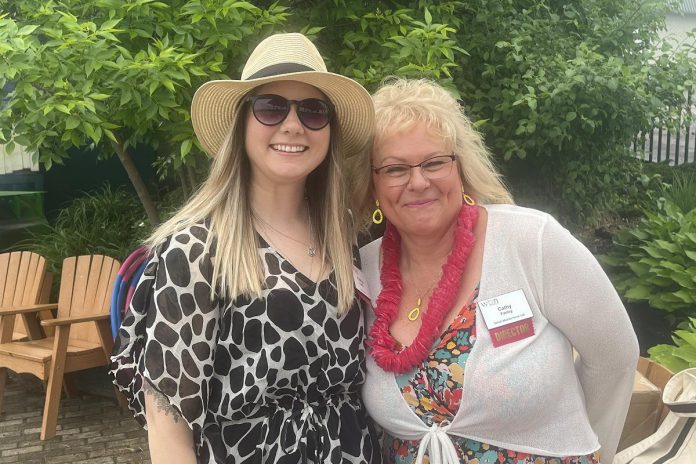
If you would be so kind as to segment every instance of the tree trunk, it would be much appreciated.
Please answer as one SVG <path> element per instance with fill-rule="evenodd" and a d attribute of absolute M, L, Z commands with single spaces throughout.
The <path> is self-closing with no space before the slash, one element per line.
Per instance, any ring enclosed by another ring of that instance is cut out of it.
<path fill-rule="evenodd" d="M 183 165 L 178 169 L 176 169 L 176 172 L 179 178 L 181 186 L 184 195 L 184 199 L 189 197 L 189 193 L 190 191 L 188 183 L 187 178 L 184 173 L 184 167 Z"/>
<path fill-rule="evenodd" d="M 160 223 L 160 217 L 152 198 L 134 163 L 130 154 L 125 150 L 121 141 L 119 139 L 118 143 L 112 141 L 112 145 L 128 176 L 144 208 L 148 218 L 154 227 Z"/>
<path fill-rule="evenodd" d="M 195 192 L 197 188 L 197 183 L 194 172 L 193 168 L 189 165 L 187 164 L 188 165 L 184 165 L 185 171 L 188 177 L 190 189 L 191 189 L 191 192 Z"/>

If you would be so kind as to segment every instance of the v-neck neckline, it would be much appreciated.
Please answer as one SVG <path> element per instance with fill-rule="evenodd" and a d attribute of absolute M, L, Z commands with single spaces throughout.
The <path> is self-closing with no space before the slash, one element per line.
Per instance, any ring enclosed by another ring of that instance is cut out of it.
<path fill-rule="evenodd" d="M 298 275 L 311 287 L 316 288 L 326 281 L 330 281 L 331 276 L 335 273 L 335 269 L 333 269 L 324 277 L 316 281 L 313 280 L 294 265 L 292 261 L 285 257 L 276 247 L 271 244 L 257 231 L 255 232 L 259 240 L 261 247 L 269 250 L 274 254 L 282 261 L 286 262 L 288 266 L 292 269 L 293 273 Z M 282 271 L 282 263 L 278 265 Z"/>
<path fill-rule="evenodd" d="M 462 305 L 452 321 L 446 327 L 442 329 L 437 339 L 436 339 L 431 347 L 431 350 L 440 344 L 445 336 L 450 330 L 453 324 L 461 317 L 463 312 L 473 304 L 477 303 L 478 296 L 480 289 L 480 281 L 471 293 L 471 294 L 464 304 Z M 406 349 L 409 345 L 405 345 L 401 344 L 402 349 Z"/>
<path fill-rule="evenodd" d="M 451 322 L 441 332 L 439 336 L 435 341 L 432 347 L 433 348 L 439 345 L 450 331 L 455 323 L 461 318 L 463 313 L 473 305 L 477 305 L 478 296 L 480 289 L 480 281 L 471 293 L 465 304 L 463 304 Z M 474 319 L 475 317 L 475 307 L 474 309 Z M 475 326 L 475 319 L 474 324 L 473 329 Z"/>

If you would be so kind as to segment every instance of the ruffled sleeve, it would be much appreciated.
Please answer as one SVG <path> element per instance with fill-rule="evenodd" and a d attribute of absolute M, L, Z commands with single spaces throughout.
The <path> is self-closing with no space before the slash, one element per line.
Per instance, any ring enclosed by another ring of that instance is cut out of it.
<path fill-rule="evenodd" d="M 214 356 L 219 336 L 219 304 L 216 298 L 211 299 L 212 263 L 210 251 L 205 247 L 208 231 L 203 225 L 194 225 L 174 235 L 155 250 L 136 288 L 130 307 L 117 336 L 111 361 L 110 370 L 114 383 L 125 395 L 136 420 L 146 427 L 143 385 L 145 380 L 166 397 L 192 429 L 196 445 L 200 445 L 208 404 L 209 384 L 214 371 Z"/>

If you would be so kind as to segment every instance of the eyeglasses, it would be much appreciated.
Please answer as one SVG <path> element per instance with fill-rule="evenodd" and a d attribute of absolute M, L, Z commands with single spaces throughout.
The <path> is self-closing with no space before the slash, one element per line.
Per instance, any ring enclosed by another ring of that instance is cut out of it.
<path fill-rule="evenodd" d="M 267 126 L 273 126 L 282 123 L 287 117 L 293 104 L 295 104 L 297 117 L 306 128 L 312 130 L 318 130 L 322 129 L 328 125 L 331 119 L 333 112 L 333 107 L 330 102 L 315 98 L 309 98 L 301 100 L 289 100 L 279 95 L 271 94 L 265 94 L 263 95 L 254 95 L 246 97 L 245 102 L 251 102 L 252 113 L 258 122 Z"/>
<path fill-rule="evenodd" d="M 406 185 L 409 181 L 411 176 L 411 170 L 414 168 L 420 168 L 423 175 L 430 180 L 434 180 L 446 177 L 450 174 L 453 164 L 456 159 L 455 154 L 449 155 L 440 155 L 429 158 L 420 163 L 415 165 L 405 164 L 390 164 L 377 168 L 373 168 L 374 173 L 381 176 L 387 187 L 394 187 Z"/>

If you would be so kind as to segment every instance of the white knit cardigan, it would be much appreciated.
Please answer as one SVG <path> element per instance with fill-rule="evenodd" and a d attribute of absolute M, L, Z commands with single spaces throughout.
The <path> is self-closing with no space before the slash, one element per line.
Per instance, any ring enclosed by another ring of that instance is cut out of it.
<path fill-rule="evenodd" d="M 629 405 L 638 355 L 637 339 L 623 305 L 609 280 L 591 253 L 552 217 L 542 212 L 510 205 L 486 205 L 488 216 L 480 284 L 479 301 L 522 289 L 532 310 L 535 335 L 494 349 L 479 308 L 476 314 L 477 340 L 467 360 L 460 408 L 450 424 L 429 428 L 417 417 L 403 398 L 392 373 L 385 372 L 368 356 L 368 374 L 362 396 L 370 414 L 390 435 L 410 440 L 421 440 L 421 455 L 428 450 L 432 464 L 456 464 L 450 435 L 469 438 L 512 450 L 548 456 L 568 456 L 585 455 L 601 449 L 602 464 L 612 463 Z M 381 238 L 360 249 L 363 270 L 374 303 L 381 289 L 379 277 Z M 369 313 L 368 324 L 374 322 L 374 313 Z M 573 347 L 579 355 L 574 363 Z"/>

